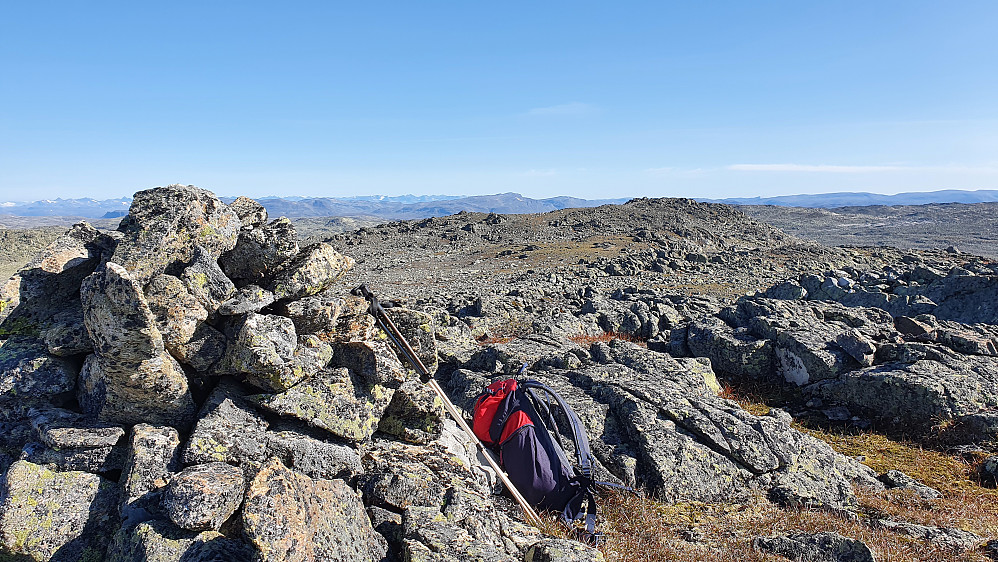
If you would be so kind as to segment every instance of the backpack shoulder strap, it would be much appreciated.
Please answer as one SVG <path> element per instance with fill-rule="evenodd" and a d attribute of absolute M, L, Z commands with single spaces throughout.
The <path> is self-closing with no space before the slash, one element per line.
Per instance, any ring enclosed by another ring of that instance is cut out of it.
<path fill-rule="evenodd" d="M 591 480 L 593 475 L 594 458 L 591 452 L 590 446 L 585 428 L 571 407 L 551 388 L 535 380 L 526 380 L 521 383 L 522 387 L 529 390 L 537 389 L 551 396 L 562 410 L 570 426 L 578 458 L 578 467 L 583 477 Z"/>

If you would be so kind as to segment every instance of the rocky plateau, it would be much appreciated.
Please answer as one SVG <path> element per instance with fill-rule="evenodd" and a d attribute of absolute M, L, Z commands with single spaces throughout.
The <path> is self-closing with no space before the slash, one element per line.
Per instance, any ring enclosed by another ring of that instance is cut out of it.
<path fill-rule="evenodd" d="M 522 215 L 471 213 L 369 226 L 320 241 L 301 239 L 293 223 L 245 197 L 228 204 L 194 186 L 171 186 L 139 192 L 115 231 L 76 223 L 0 287 L 0 560 L 165 561 L 597 561 L 611 555 L 526 525 L 476 458 L 476 448 L 443 412 L 440 401 L 397 356 L 351 289 L 364 282 L 393 305 L 389 313 L 456 405 L 470 415 L 471 402 L 486 384 L 527 364 L 531 376 L 558 390 L 586 425 L 603 480 L 635 488 L 665 504 L 766 501 L 787 510 L 819 510 L 855 520 L 860 492 L 903 487 L 929 501 L 941 493 L 899 471 L 878 472 L 797 428 L 795 419 L 924 435 L 947 423 L 952 448 L 998 454 L 998 263 L 956 250 L 901 250 L 884 247 L 832 248 L 797 238 L 728 206 L 681 199 L 638 199 L 619 205 Z M 859 541 L 832 533 L 790 533 L 747 540 L 744 548 L 772 560 L 871 560 L 880 555 Z M 879 517 L 867 525 L 934 549 L 978 555 L 997 537 Z M 796 399 L 758 416 L 724 395 L 729 382 L 790 388 Z M 981 467 L 998 471 L 998 456 Z"/>

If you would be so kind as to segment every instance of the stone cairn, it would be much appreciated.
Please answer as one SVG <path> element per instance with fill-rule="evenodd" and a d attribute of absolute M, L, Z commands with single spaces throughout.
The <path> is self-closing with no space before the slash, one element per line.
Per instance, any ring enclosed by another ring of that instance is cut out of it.
<path fill-rule="evenodd" d="M 83 222 L 76 225 L 0 288 L 0 559 L 96 561 L 319 560 L 517 560 L 558 551 L 580 552 L 577 545 L 543 536 L 495 508 L 487 474 L 475 471 L 470 444 L 377 332 L 361 298 L 323 294 L 355 262 L 323 242 L 302 247 L 286 217 L 269 222 L 265 207 L 243 196 L 226 205 L 207 190 L 175 185 L 136 193 L 129 213 L 115 232 L 102 232 Z M 428 365 L 437 364 L 431 317 L 419 312 L 394 308 L 392 315 Z M 586 550 L 580 559 L 603 559 L 598 552 Z"/>

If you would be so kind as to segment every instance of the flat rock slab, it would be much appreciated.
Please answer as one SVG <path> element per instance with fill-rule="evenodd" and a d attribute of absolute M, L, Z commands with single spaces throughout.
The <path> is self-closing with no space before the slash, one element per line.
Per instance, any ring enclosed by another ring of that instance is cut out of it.
<path fill-rule="evenodd" d="M 17 336 L 0 342 L 0 396 L 5 395 L 14 397 L 23 396 L 54 396 L 61 393 L 72 391 L 75 387 L 78 370 L 69 360 L 49 355 L 46 346 L 39 340 Z"/>
<path fill-rule="evenodd" d="M 871 550 L 861 541 L 845 537 L 833 532 L 825 532 L 814 534 L 805 533 L 786 536 L 758 537 L 753 540 L 753 548 L 759 551 L 777 555 L 796 562 L 875 562 L 876 558 Z"/>
<path fill-rule="evenodd" d="M 253 549 L 243 541 L 226 538 L 218 532 L 208 531 L 200 533 L 178 529 L 168 521 L 158 520 L 151 520 L 122 528 L 115 534 L 108 549 L 106 562 L 252 562 L 256 559 Z"/>
<path fill-rule="evenodd" d="M 394 391 L 384 387 L 363 382 L 346 368 L 336 368 L 323 371 L 283 393 L 274 395 L 258 395 L 254 397 L 261 406 L 278 414 L 302 420 L 311 425 L 325 430 L 341 438 L 353 441 L 366 441 L 376 431 L 383 413 L 391 401 Z"/>
<path fill-rule="evenodd" d="M 78 471 L 54 472 L 26 461 L 17 461 L 10 468 L 3 479 L 3 487 L 0 491 L 0 541 L 4 550 L 16 554 L 27 555 L 36 560 L 73 561 L 102 559 L 106 546 L 106 537 L 112 533 L 117 521 L 117 488 L 114 483 L 93 474 Z"/>
<path fill-rule="evenodd" d="M 138 424 L 133 427 L 128 446 L 128 451 L 121 477 L 123 493 L 121 511 L 124 516 L 132 507 L 141 508 L 151 500 L 150 496 L 165 485 L 171 473 L 179 468 L 179 454 L 180 438 L 177 430 L 171 427 L 158 427 L 147 424 Z"/>
<path fill-rule="evenodd" d="M 239 465 L 249 462 L 263 462 L 267 443 L 266 436 L 267 422 L 245 398 L 245 392 L 232 383 L 224 382 L 218 385 L 201 408 L 198 420 L 183 453 L 183 459 L 186 464 L 199 464 L 219 461 Z"/>
<path fill-rule="evenodd" d="M 374 530 L 357 493 L 341 480 L 315 480 L 287 468 L 278 459 L 271 459 L 261 469 L 249 487 L 243 512 L 244 534 L 256 547 L 263 561 L 282 561 L 293 562 L 319 560 L 334 562 L 380 562 L 387 552 L 387 541 Z"/>

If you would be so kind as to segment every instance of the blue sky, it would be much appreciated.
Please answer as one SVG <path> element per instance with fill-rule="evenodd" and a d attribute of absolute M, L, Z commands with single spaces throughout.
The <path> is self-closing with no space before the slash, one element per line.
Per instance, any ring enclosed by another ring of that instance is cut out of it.
<path fill-rule="evenodd" d="M 225 195 L 479 194 L 515 191 L 534 197 L 569 195 L 591 198 L 638 196 L 724 197 L 848 191 L 886 192 L 998 188 L 998 2 L 841 1 L 729 2 L 221 2 L 198 2 L 7 2 L 0 13 L 0 200 L 26 200 L 61 197 L 118 197 L 158 185 L 189 182 Z"/>

